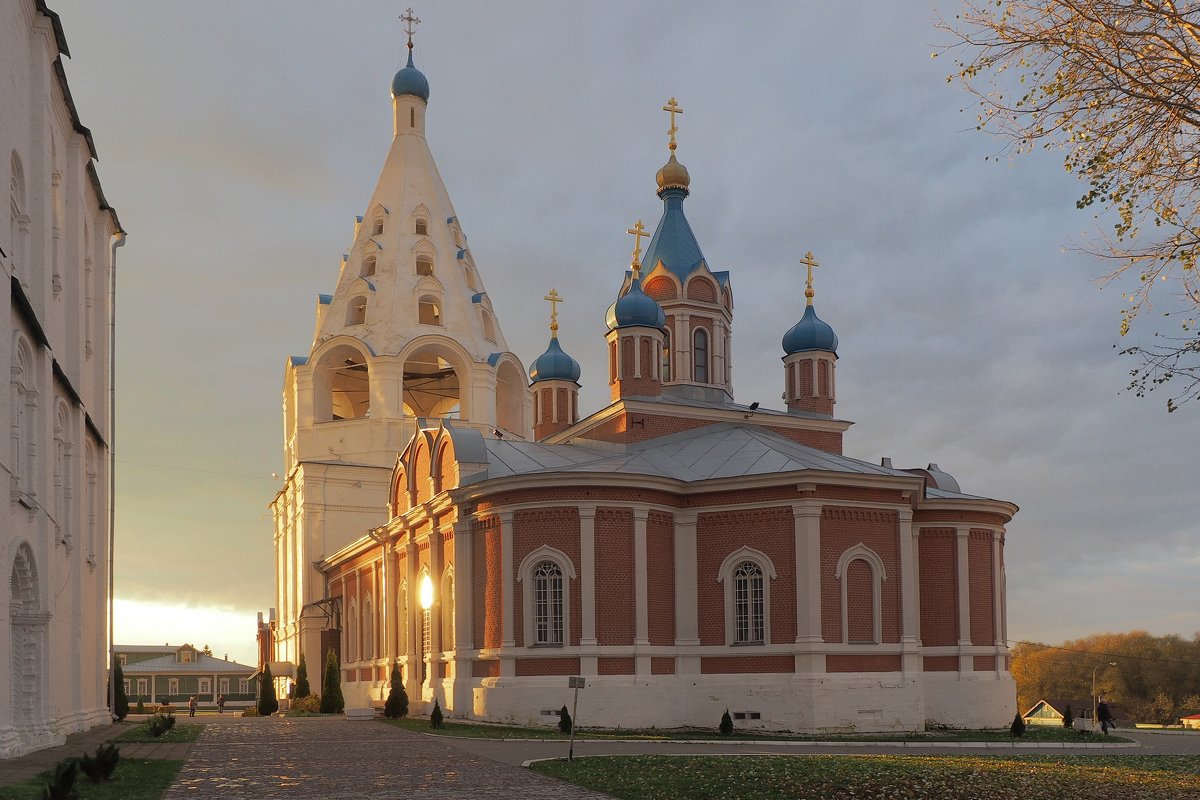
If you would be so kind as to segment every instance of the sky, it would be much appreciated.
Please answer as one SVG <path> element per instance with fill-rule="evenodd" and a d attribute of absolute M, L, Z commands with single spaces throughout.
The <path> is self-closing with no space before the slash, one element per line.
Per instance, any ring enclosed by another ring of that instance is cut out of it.
<path fill-rule="evenodd" d="M 1133 363 L 1118 354 L 1121 286 L 1098 287 L 1103 266 L 1072 248 L 1105 223 L 1074 207 L 1083 188 L 1054 152 L 999 159 L 1002 143 L 974 130 L 972 97 L 945 79 L 953 64 L 929 54 L 947 39 L 932 26 L 935 9 L 953 17 L 955 2 L 760 2 L 735 8 L 719 2 L 443 2 L 419 8 L 415 58 L 431 84 L 427 137 L 510 347 L 527 366 L 548 343 L 547 290 L 562 293 L 560 342 L 583 365 L 581 413 L 607 404 L 603 316 L 628 266 L 634 220 L 653 226 L 661 213 L 653 176 L 667 156 L 665 102 L 673 95 L 681 105 L 678 157 L 693 177 L 686 212 L 712 270 L 730 270 L 735 294 L 733 385 L 739 402 L 782 407 L 781 337 L 804 311 L 802 254 L 817 254 L 816 307 L 839 335 L 837 416 L 856 422 L 845 437 L 847 455 L 914 468 L 934 461 L 969 493 L 1010 500 L 1022 508 L 1008 528 L 1006 553 L 1010 639 L 1055 643 L 1103 631 L 1200 632 L 1200 542 L 1194 466 L 1200 406 L 1167 415 L 1161 392 L 1143 400 L 1124 390 Z M 119 643 L 191 642 L 254 664 L 254 616 L 273 604 L 272 525 L 267 505 L 281 485 L 283 362 L 310 350 L 317 293 L 332 292 L 356 214 L 363 214 L 391 141 L 390 81 L 405 52 L 398 4 L 386 2 L 55 0 L 73 58 L 64 63 L 81 121 L 94 132 L 102 187 L 130 236 L 118 255 L 116 636 Z"/>

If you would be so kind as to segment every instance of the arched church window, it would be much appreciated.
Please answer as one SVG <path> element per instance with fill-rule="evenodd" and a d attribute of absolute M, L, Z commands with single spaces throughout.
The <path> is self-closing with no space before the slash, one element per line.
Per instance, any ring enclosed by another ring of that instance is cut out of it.
<path fill-rule="evenodd" d="M 73 489 L 71 479 L 71 457 L 72 443 L 70 437 L 70 413 L 65 403 L 60 400 L 56 411 L 54 435 L 55 444 L 54 465 L 56 523 L 59 529 L 59 540 L 69 548 L 73 545 L 71 512 Z"/>
<path fill-rule="evenodd" d="M 709 347 L 707 330 L 698 327 L 693 333 L 693 359 L 694 363 L 693 378 L 696 382 L 705 383 L 709 382 L 708 355 Z"/>
<path fill-rule="evenodd" d="M 349 610 L 346 616 L 346 627 L 345 642 L 346 652 L 345 663 L 354 662 L 359 660 L 358 649 L 358 638 L 357 631 L 359 623 L 359 619 L 357 603 L 352 600 L 349 606 Z"/>
<path fill-rule="evenodd" d="M 453 573 L 448 571 L 444 577 L 443 581 L 441 601 L 441 650 L 450 651 L 455 648 L 454 627 L 454 580 Z"/>
<path fill-rule="evenodd" d="M 414 231 L 416 235 L 424 236 L 428 234 L 428 223 L 426 219 L 422 218 L 416 218 L 414 225 Z"/>
<path fill-rule="evenodd" d="M 735 568 L 733 578 L 734 610 L 734 644 L 765 644 L 765 581 L 761 566 L 752 561 L 743 561 Z"/>
<path fill-rule="evenodd" d="M 347 325 L 358 325 L 365 324 L 366 320 L 367 306 L 367 301 L 365 297 L 357 297 L 351 299 L 348 309 L 347 316 Z"/>
<path fill-rule="evenodd" d="M 363 612 L 362 635 L 363 648 L 362 657 L 365 661 L 375 658 L 374 618 L 372 601 L 369 594 L 364 601 Z"/>
<path fill-rule="evenodd" d="M 547 560 L 537 564 L 533 571 L 533 603 L 534 607 L 533 630 L 533 644 L 550 645 L 564 645 L 564 584 L 562 570 L 555 562 Z"/>
<path fill-rule="evenodd" d="M 434 274 L 432 258 L 423 255 L 416 258 L 416 274 L 420 276 L 431 276 Z"/>
<path fill-rule="evenodd" d="M 435 298 L 431 296 L 424 296 L 420 298 L 418 305 L 418 320 L 420 324 L 442 326 L 441 311 L 439 304 Z"/>
<path fill-rule="evenodd" d="M 382 234 L 384 230 L 384 224 L 383 217 L 379 216 L 373 220 L 372 235 L 375 236 Z"/>
<path fill-rule="evenodd" d="M 19 487 L 27 493 L 32 493 L 32 463 L 33 459 L 32 440 L 33 420 L 36 409 L 36 394 L 32 371 L 32 355 L 25 340 L 18 336 L 14 349 L 14 361 L 11 371 L 12 445 L 13 449 L 12 462 L 10 470 Z"/>
<path fill-rule="evenodd" d="M 662 356 L 662 381 L 671 381 L 671 336 L 669 332 L 664 331 L 664 336 Z"/>
<path fill-rule="evenodd" d="M 486 309 L 482 309 L 481 313 L 484 336 L 487 341 L 494 343 L 496 342 L 495 324 L 491 313 Z"/>
<path fill-rule="evenodd" d="M 370 255 L 363 258 L 360 274 L 361 276 L 366 277 L 374 276 L 376 274 L 377 262 L 376 256 Z"/>
<path fill-rule="evenodd" d="M 399 655 L 404 656 L 408 654 L 409 650 L 408 632 L 409 628 L 408 615 L 408 589 L 407 582 L 401 582 L 398 590 L 397 605 L 397 648 Z"/>

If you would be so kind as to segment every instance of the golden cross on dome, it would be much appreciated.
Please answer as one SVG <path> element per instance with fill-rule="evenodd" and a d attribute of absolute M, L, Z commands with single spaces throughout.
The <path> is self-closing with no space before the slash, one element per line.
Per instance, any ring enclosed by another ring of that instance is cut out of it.
<path fill-rule="evenodd" d="M 640 244 L 640 239 L 644 236 L 648 236 L 642 221 L 638 220 L 633 227 L 626 231 L 635 237 L 635 247 L 633 252 L 632 265 L 636 277 L 641 265 L 640 260 L 641 249 Z"/>
<path fill-rule="evenodd" d="M 803 259 L 801 259 L 801 263 L 807 265 L 807 277 L 805 293 L 807 300 L 807 305 L 813 305 L 812 301 L 815 294 L 813 287 L 813 268 L 819 266 L 812 252 L 808 251 Z"/>
<path fill-rule="evenodd" d="M 415 26 L 422 21 L 414 15 L 413 11 L 410 6 L 399 19 L 406 24 L 404 29 L 408 36 L 408 42 L 407 46 L 411 51 L 413 48 L 413 42 L 412 38 L 415 31 Z"/>
<path fill-rule="evenodd" d="M 673 151 L 677 148 L 675 136 L 678 130 L 675 122 L 675 114 L 683 114 L 683 109 L 678 104 L 675 97 L 671 97 L 667 104 L 662 107 L 662 110 L 666 111 L 670 114 L 671 122 L 669 130 L 669 149 Z"/>
<path fill-rule="evenodd" d="M 552 333 L 552 337 L 556 338 L 558 329 L 557 316 L 557 304 L 561 302 L 565 302 L 561 296 L 552 288 L 547 296 L 546 295 L 543 299 L 551 303 L 552 308 L 550 329 Z"/>

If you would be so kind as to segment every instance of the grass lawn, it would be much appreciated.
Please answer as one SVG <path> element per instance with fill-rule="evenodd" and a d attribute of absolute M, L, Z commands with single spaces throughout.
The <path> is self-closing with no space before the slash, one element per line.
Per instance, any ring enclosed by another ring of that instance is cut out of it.
<path fill-rule="evenodd" d="M 626 800 L 861 800 L 911 798 L 938 800 L 1016 799 L 1061 800 L 1181 800 L 1200 797 L 1200 760 L 1185 756 L 922 756 L 649 756 L 599 757 L 535 763 L 533 770 Z"/>
<path fill-rule="evenodd" d="M 146 724 L 139 725 L 111 740 L 118 743 L 124 742 L 133 743 L 175 743 L 194 742 L 201 734 L 203 726 L 177 723 L 173 728 L 158 737 L 151 736 Z"/>
<path fill-rule="evenodd" d="M 832 741 L 868 741 L 891 742 L 916 741 L 1010 741 L 1012 737 L 1007 729 L 985 730 L 951 730 L 905 733 L 851 734 L 774 734 L 735 730 L 731 737 L 723 737 L 714 729 L 679 728 L 675 729 L 580 729 L 575 733 L 578 739 L 716 740 L 729 739 L 739 740 Z M 407 730 L 451 736 L 504 739 L 569 739 L 568 735 L 560 733 L 556 727 L 530 727 L 481 724 L 447 720 L 440 730 L 431 729 L 426 718 L 404 718 L 385 722 Z M 1032 728 L 1021 739 L 1028 742 L 1099 741 L 1098 737 L 1058 727 Z M 1109 735 L 1108 742 L 1128 742 L 1132 740 Z"/>
<path fill-rule="evenodd" d="M 95 785 L 81 774 L 76 784 L 79 800 L 160 800 L 184 762 L 176 760 L 142 760 L 121 758 L 111 781 Z M 0 800 L 41 800 L 43 788 L 49 775 L 49 771 L 23 783 L 0 788 Z"/>

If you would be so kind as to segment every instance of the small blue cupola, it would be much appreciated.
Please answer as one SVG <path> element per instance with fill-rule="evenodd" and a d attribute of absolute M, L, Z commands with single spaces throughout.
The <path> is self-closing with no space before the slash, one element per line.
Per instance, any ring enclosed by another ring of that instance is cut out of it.
<path fill-rule="evenodd" d="M 391 92 L 394 97 L 398 97 L 406 95 L 413 95 L 427 102 L 429 97 L 429 83 L 423 73 L 414 66 L 411 41 L 410 40 L 407 65 L 396 73 L 392 82 Z"/>
<path fill-rule="evenodd" d="M 552 335 L 547 350 L 534 361 L 529 371 L 531 383 L 554 380 L 568 381 L 577 383 L 581 374 L 581 368 L 578 362 L 563 351 L 556 335 Z"/>
<path fill-rule="evenodd" d="M 813 302 L 814 295 L 812 268 L 818 265 L 810 250 L 802 261 L 808 268 L 805 292 L 806 300 L 806 307 L 801 319 L 798 323 L 785 333 L 782 344 L 786 357 L 800 352 L 816 350 L 837 353 L 838 339 L 832 327 L 817 316 Z"/>
<path fill-rule="evenodd" d="M 640 275 L 635 271 L 627 292 L 610 306 L 606 314 L 606 323 L 610 331 L 625 327 L 640 326 L 662 329 L 666 324 L 665 314 L 657 302 L 642 291 Z"/>

